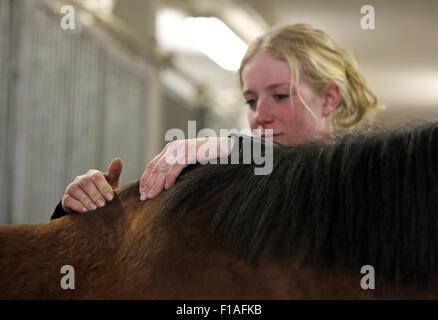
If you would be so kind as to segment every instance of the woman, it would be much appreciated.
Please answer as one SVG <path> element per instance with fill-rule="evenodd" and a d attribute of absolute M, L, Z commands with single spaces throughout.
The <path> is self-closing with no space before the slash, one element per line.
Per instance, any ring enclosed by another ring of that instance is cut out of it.
<path fill-rule="evenodd" d="M 295 24 L 275 28 L 255 40 L 249 47 L 239 70 L 240 85 L 248 107 L 248 118 L 251 129 L 261 129 L 262 133 L 267 129 L 273 129 L 273 139 L 278 142 L 289 145 L 307 142 L 331 134 L 334 126 L 349 128 L 361 121 L 370 112 L 378 109 L 377 99 L 368 86 L 363 76 L 358 72 L 355 59 L 347 50 L 337 47 L 327 34 L 306 24 Z M 155 197 L 163 190 L 172 186 L 180 172 L 190 163 L 206 160 L 206 156 L 200 155 L 194 151 L 199 150 L 204 143 L 214 144 L 218 149 L 218 154 L 222 156 L 227 155 L 236 141 L 237 136 L 205 139 L 177 140 L 169 143 L 160 154 L 148 164 L 140 182 L 141 200 Z M 79 176 L 67 187 L 65 193 L 52 218 L 64 215 L 69 211 L 89 211 L 105 205 L 105 201 L 112 201 L 113 189 L 118 187 L 122 164 L 121 160 L 117 158 L 110 164 L 107 174 L 91 169 L 87 174 Z M 181 146 L 188 147 L 189 151 L 182 164 L 169 164 L 167 160 Z"/>

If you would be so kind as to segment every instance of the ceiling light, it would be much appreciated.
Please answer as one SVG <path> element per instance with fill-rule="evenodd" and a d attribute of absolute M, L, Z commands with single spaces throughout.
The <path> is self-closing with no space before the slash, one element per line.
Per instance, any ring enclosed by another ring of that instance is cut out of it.
<path fill-rule="evenodd" d="M 190 43 L 198 48 L 206 55 L 221 67 L 230 71 L 235 71 L 239 69 L 240 63 L 247 49 L 247 44 L 241 39 L 224 23 L 216 17 L 199 17 L 195 18 L 191 17 L 185 19 L 183 25 L 183 32 Z"/>

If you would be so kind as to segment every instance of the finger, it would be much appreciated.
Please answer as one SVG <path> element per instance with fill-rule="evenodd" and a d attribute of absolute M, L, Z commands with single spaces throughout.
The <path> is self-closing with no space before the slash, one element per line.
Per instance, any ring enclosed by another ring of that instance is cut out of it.
<path fill-rule="evenodd" d="M 105 177 L 105 175 L 98 171 L 96 171 L 92 173 L 87 173 L 87 175 L 91 178 L 92 182 L 96 187 L 100 194 L 97 196 L 103 201 L 103 205 L 105 205 L 105 199 L 109 201 L 113 200 L 113 189 L 111 185 L 108 182 Z M 99 201 L 96 199 L 92 198 L 94 202 L 95 201 Z"/>
<path fill-rule="evenodd" d="M 64 210 L 68 212 L 70 211 L 81 212 L 85 212 L 89 210 L 78 200 L 67 194 L 68 195 L 64 195 L 62 202 L 62 206 Z"/>
<path fill-rule="evenodd" d="M 147 198 L 152 198 L 156 196 L 163 190 L 165 182 L 166 176 L 167 175 L 163 172 L 161 172 L 157 177 L 152 186 L 151 189 L 147 195 Z"/>
<path fill-rule="evenodd" d="M 80 187 L 86 192 L 88 196 L 93 202 L 95 204 L 99 207 L 103 207 L 105 204 L 105 198 L 107 193 L 110 198 L 112 197 L 112 189 L 106 180 L 101 172 L 96 170 L 93 174 L 88 173 L 79 183 Z"/>
<path fill-rule="evenodd" d="M 110 164 L 108 169 L 108 173 L 106 174 L 106 178 L 111 187 L 114 189 L 118 188 L 120 183 L 120 176 L 122 171 L 123 165 L 123 161 L 119 158 L 115 158 Z"/>
<path fill-rule="evenodd" d="M 175 183 L 176 179 L 177 176 L 167 176 L 165 180 L 165 184 L 164 187 L 166 191 L 168 189 Z"/>
<path fill-rule="evenodd" d="M 101 194 L 97 187 L 92 180 L 91 176 L 85 175 L 78 183 L 81 188 L 86 194 L 91 201 L 96 205 L 97 204 L 99 199 L 104 199 L 104 195 Z M 83 203 L 82 199 L 80 199 Z"/>
<path fill-rule="evenodd" d="M 151 191 L 155 183 L 155 182 L 160 174 L 160 172 L 157 168 L 153 168 L 151 173 L 148 179 L 145 184 L 145 187 L 141 195 L 141 200 L 145 200 L 149 198 L 148 195 Z"/>
<path fill-rule="evenodd" d="M 140 182 L 140 194 L 142 194 L 144 192 L 146 183 L 150 176 L 152 172 L 152 165 L 150 164 L 148 164 L 145 171 L 142 176 Z"/>
<path fill-rule="evenodd" d="M 147 199 L 147 195 L 149 192 L 159 173 L 156 168 L 152 168 L 150 173 L 147 179 L 144 184 L 144 186 L 142 190 L 140 199 L 142 200 L 146 200 Z"/>
<path fill-rule="evenodd" d="M 75 183 L 73 183 L 67 187 L 66 195 L 69 195 L 79 201 L 87 208 L 90 210 L 94 210 L 97 208 L 95 204 L 81 187 L 79 182 Z"/>
<path fill-rule="evenodd" d="M 184 166 L 176 166 L 171 169 L 166 176 L 164 187 L 166 190 L 170 187 L 175 183 L 176 179 L 180 174 L 182 171 L 186 166 L 187 165 L 182 165 Z"/>
<path fill-rule="evenodd" d="M 167 144 L 166 146 L 161 153 L 156 156 L 148 163 L 144 172 L 140 180 L 139 189 L 140 187 L 140 192 L 141 194 L 144 190 L 145 184 L 150 175 L 153 168 L 154 168 L 161 158 L 162 155 L 165 151 L 167 147 Z"/>

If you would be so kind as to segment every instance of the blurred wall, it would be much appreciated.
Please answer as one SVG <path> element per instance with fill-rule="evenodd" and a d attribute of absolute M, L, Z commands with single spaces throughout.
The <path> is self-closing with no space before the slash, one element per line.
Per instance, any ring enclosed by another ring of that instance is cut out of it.
<path fill-rule="evenodd" d="M 0 191 L 1 205 L 0 223 L 28 223 L 48 221 L 56 205 L 60 201 L 66 186 L 76 176 L 94 168 L 105 171 L 110 161 L 117 155 L 124 160 L 124 170 L 121 183 L 131 181 L 142 175 L 146 161 L 147 138 L 145 132 L 148 116 L 148 97 L 157 93 L 151 91 L 155 66 L 142 56 L 125 50 L 105 34 L 105 30 L 98 27 L 88 28 L 82 24 L 80 33 L 60 28 L 60 17 L 49 10 L 43 1 L 13 0 L 0 0 L 0 28 L 1 40 L 0 60 L 1 72 L 1 96 L 0 100 L 1 124 L 1 180 Z"/>
<path fill-rule="evenodd" d="M 9 23 L 10 1 L 1 0 L 0 3 L 0 182 L 1 180 L 0 187 L 0 223 L 8 223 L 8 217 L 9 191 L 8 160 L 9 159 L 7 150 L 8 140 L 8 85 L 9 81 L 8 76 L 8 66 L 9 46 L 8 46 L 10 37 L 9 30 L 10 21 Z"/>

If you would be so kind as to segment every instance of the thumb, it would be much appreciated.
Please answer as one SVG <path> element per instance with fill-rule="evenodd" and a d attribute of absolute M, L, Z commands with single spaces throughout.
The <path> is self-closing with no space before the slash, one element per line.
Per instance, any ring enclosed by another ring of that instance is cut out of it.
<path fill-rule="evenodd" d="M 104 175 L 108 182 L 111 186 L 114 189 L 118 188 L 120 183 L 120 177 L 123 165 L 122 160 L 119 158 L 115 158 L 110 164 L 108 168 L 108 173 Z"/>

